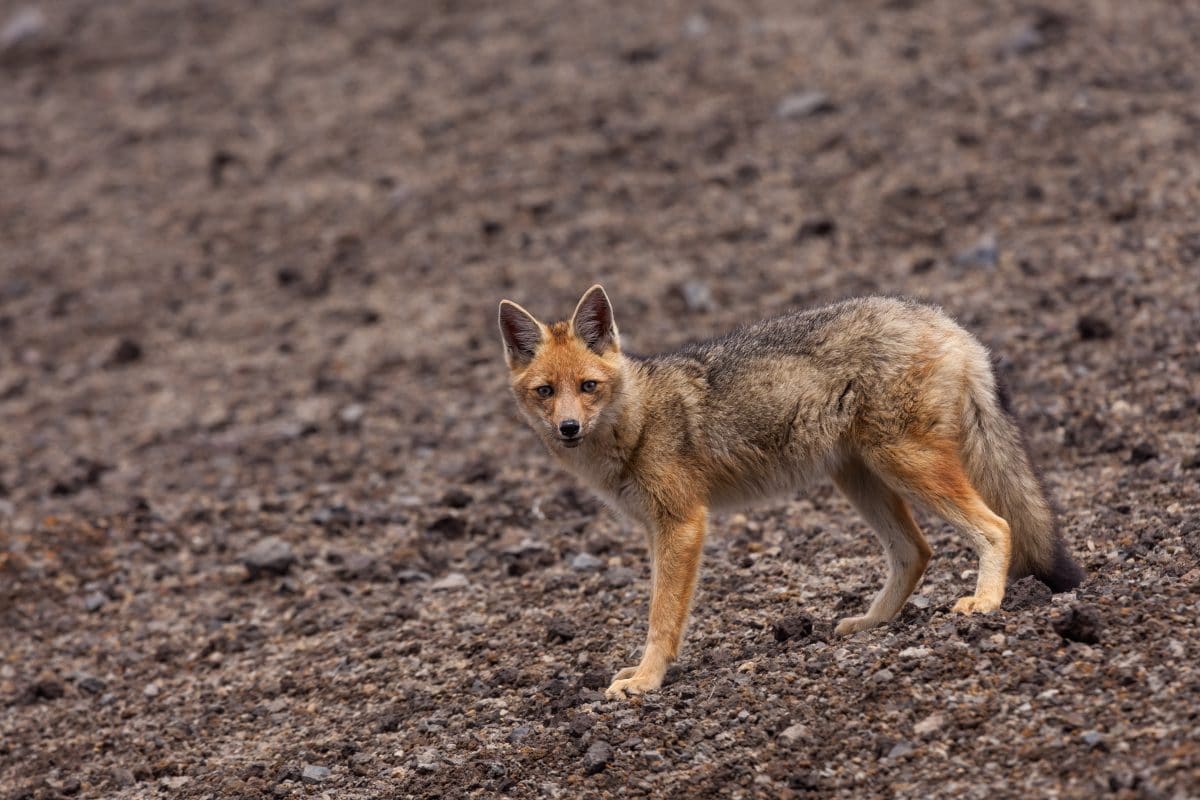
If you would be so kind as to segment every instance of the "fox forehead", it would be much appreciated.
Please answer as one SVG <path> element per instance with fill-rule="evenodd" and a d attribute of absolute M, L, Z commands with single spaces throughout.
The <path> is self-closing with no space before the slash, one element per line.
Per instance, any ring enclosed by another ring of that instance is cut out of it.
<path fill-rule="evenodd" d="M 518 384 L 529 386 L 567 382 L 573 383 L 579 380 L 605 380 L 611 378 L 616 369 L 615 365 L 588 349 L 585 343 L 574 335 L 568 322 L 558 322 L 548 327 L 548 334 L 528 366 L 518 377 Z"/>

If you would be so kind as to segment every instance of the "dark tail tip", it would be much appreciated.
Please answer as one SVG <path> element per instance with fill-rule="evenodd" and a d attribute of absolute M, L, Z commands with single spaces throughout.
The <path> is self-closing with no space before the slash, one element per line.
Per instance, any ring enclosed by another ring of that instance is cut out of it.
<path fill-rule="evenodd" d="M 1084 569 L 1074 560 L 1061 537 L 1055 536 L 1052 560 L 1047 570 L 1035 572 L 1036 577 L 1048 586 L 1055 593 L 1067 592 L 1074 589 L 1080 585 L 1086 576 Z"/>

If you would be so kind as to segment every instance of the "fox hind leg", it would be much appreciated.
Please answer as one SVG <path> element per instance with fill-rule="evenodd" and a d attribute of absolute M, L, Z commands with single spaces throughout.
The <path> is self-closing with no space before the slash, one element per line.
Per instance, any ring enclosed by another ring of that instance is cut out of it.
<path fill-rule="evenodd" d="M 884 549 L 888 565 L 887 580 L 865 615 L 841 620 L 834 631 L 839 635 L 856 633 L 891 619 L 899 612 L 923 575 L 931 554 L 928 544 L 912 517 L 906 502 L 860 460 L 856 458 L 846 462 L 834 473 L 834 481 L 837 486 L 873 529 Z"/>
<path fill-rule="evenodd" d="M 940 441 L 931 443 L 913 442 L 888 448 L 874 455 L 873 461 L 883 477 L 899 492 L 926 505 L 971 541 L 979 555 L 979 567 L 975 595 L 958 599 L 952 610 L 960 613 L 989 612 L 998 609 L 1003 598 L 1012 552 L 1011 532 L 1007 522 L 991 510 L 970 481 L 953 442 Z"/>

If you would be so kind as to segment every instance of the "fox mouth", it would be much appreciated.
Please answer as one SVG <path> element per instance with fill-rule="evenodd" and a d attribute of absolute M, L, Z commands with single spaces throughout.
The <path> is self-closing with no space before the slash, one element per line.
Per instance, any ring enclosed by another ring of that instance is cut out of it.
<path fill-rule="evenodd" d="M 561 445 L 568 448 L 575 448 L 581 444 L 583 440 L 582 436 L 578 436 L 570 438 L 559 436 L 558 439 Z"/>

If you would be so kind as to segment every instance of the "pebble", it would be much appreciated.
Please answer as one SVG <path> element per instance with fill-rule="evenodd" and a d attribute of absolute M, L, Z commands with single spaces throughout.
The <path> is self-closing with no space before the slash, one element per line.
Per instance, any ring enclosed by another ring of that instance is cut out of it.
<path fill-rule="evenodd" d="M 1006 610 L 1023 610 L 1038 607 L 1050 603 L 1053 596 L 1052 592 L 1048 586 L 1034 576 L 1026 576 L 1013 583 L 1006 592 L 1001 606 Z"/>
<path fill-rule="evenodd" d="M 32 41 L 42 35 L 46 26 L 46 18 L 38 8 L 26 7 L 13 14 L 0 32 L 0 52 L 14 48 L 26 42 Z"/>
<path fill-rule="evenodd" d="M 634 581 L 636 576 L 631 569 L 624 567 L 613 567 L 607 570 L 605 577 L 605 583 L 611 588 L 622 588 L 628 586 Z"/>
<path fill-rule="evenodd" d="M 242 554 L 241 561 L 247 569 L 251 580 L 268 575 L 285 575 L 296 562 L 296 558 L 289 543 L 275 536 L 266 536 Z"/>
<path fill-rule="evenodd" d="M 984 235 L 971 247 L 961 251 L 954 256 L 955 264 L 966 267 L 974 266 L 983 267 L 992 267 L 996 265 L 999 257 L 997 243 L 994 235 L 989 233 Z"/>
<path fill-rule="evenodd" d="M 887 759 L 895 759 L 904 757 L 912 754 L 915 750 L 913 744 L 907 741 L 900 741 L 891 747 L 887 755 Z"/>
<path fill-rule="evenodd" d="M 801 723 L 794 723 L 779 734 L 778 738 L 780 742 L 786 745 L 792 745 L 803 740 L 807 740 L 810 736 L 810 731 L 808 727 Z"/>
<path fill-rule="evenodd" d="M 96 591 L 89 594 L 84 598 L 84 608 L 89 612 L 95 612 L 101 609 L 107 601 L 107 597 L 101 592 Z"/>
<path fill-rule="evenodd" d="M 1081 339 L 1085 341 L 1100 340 L 1111 338 L 1114 332 L 1112 327 L 1108 321 L 1100 317 L 1088 314 L 1081 316 L 1076 323 L 1076 329 Z"/>
<path fill-rule="evenodd" d="M 685 307 L 688 311 L 697 313 L 713 311 L 718 307 L 708 283 L 698 281 L 687 281 L 676 288 L 684 303 Z"/>
<path fill-rule="evenodd" d="M 1096 609 L 1086 604 L 1076 604 L 1071 606 L 1060 616 L 1054 620 L 1052 624 L 1055 631 L 1065 639 L 1088 644 L 1095 644 L 1099 642 L 1103 627 L 1103 623 Z"/>
<path fill-rule="evenodd" d="M 570 564 L 571 568 L 578 571 L 592 571 L 600 569 L 604 566 L 604 561 L 586 552 L 581 552 L 572 558 Z"/>
<path fill-rule="evenodd" d="M 1087 730 L 1079 736 L 1085 744 L 1094 749 L 1104 747 L 1104 740 L 1102 734 L 1095 730 Z"/>
<path fill-rule="evenodd" d="M 786 96 L 780 101 L 776 109 L 777 116 L 784 119 L 796 119 L 836 110 L 835 106 L 824 92 L 813 90 L 806 90 L 793 93 Z"/>
<path fill-rule="evenodd" d="M 792 639 L 801 640 L 811 636 L 813 629 L 813 619 L 805 614 L 797 614 L 782 618 L 773 624 L 772 631 L 776 642 L 783 642 Z"/>
<path fill-rule="evenodd" d="M 451 572 L 442 578 L 433 582 L 430 586 L 431 589 L 439 591 L 463 589 L 471 585 L 468 579 L 463 573 L 457 572 Z"/>
<path fill-rule="evenodd" d="M 303 781 L 307 783 L 318 783 L 328 779 L 331 775 L 330 769 L 322 765 L 304 764 L 301 776 Z"/>
<path fill-rule="evenodd" d="M 152 699 L 158 697 L 161 692 L 159 684 L 155 682 L 151 682 L 145 686 L 142 693 L 146 698 L 150 698 Z"/>
<path fill-rule="evenodd" d="M 595 740 L 588 748 L 584 756 L 583 763 L 585 774 L 594 775 L 604 770 L 611 762 L 614 756 L 612 746 L 602 740 Z"/>
<path fill-rule="evenodd" d="M 911 647 L 905 648 L 898 653 L 899 658 L 914 658 L 919 659 L 928 657 L 933 653 L 930 649 L 921 645 L 920 647 Z"/>
<path fill-rule="evenodd" d="M 506 737 L 506 741 L 512 744 L 519 744 L 531 735 L 532 731 L 531 727 L 527 725 L 522 725 L 512 730 Z"/>
<path fill-rule="evenodd" d="M 430 773 L 437 771 L 441 758 L 440 754 L 436 750 L 430 749 L 423 751 L 417 756 L 416 765 L 417 770 L 421 772 Z"/>
<path fill-rule="evenodd" d="M 915 724 L 913 729 L 915 734 L 922 736 L 926 736 L 933 733 L 942 728 L 945 723 L 945 717 L 940 713 L 933 713 Z"/>

